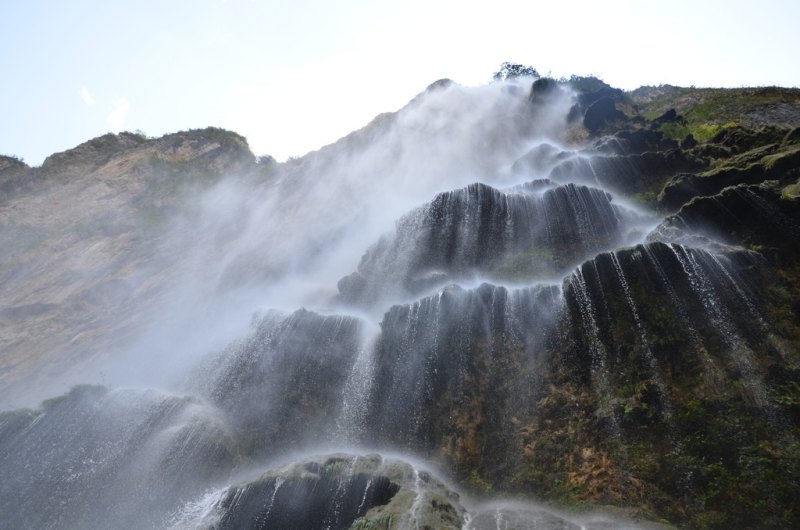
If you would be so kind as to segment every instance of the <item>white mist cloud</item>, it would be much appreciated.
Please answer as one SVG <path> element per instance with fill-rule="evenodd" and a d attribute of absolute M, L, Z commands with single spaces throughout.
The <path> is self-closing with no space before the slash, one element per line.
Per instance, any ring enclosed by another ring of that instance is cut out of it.
<path fill-rule="evenodd" d="M 96 103 L 95 102 L 90 92 L 86 86 L 85 85 L 81 87 L 81 95 L 84 102 L 87 106 L 92 106 Z"/>
<path fill-rule="evenodd" d="M 117 133 L 125 129 L 125 123 L 130 106 L 129 101 L 125 98 L 119 98 L 116 103 L 112 111 L 107 118 L 107 122 L 111 127 L 113 132 Z"/>

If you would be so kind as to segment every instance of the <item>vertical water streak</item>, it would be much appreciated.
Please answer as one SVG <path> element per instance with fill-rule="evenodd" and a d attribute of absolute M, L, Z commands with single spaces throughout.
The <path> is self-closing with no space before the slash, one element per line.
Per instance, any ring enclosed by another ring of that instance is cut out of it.
<path fill-rule="evenodd" d="M 401 525 L 401 528 L 412 528 L 412 523 L 415 530 L 420 530 L 420 514 L 424 498 L 424 491 L 423 491 L 421 478 L 418 470 L 415 466 L 413 469 L 414 477 L 414 483 L 413 487 L 415 494 L 414 500 L 405 520 L 405 524 Z"/>
<path fill-rule="evenodd" d="M 355 359 L 342 391 L 341 402 L 341 411 L 336 423 L 336 432 L 334 438 L 349 444 L 355 444 L 359 442 L 366 427 L 365 423 L 374 381 L 375 371 L 375 349 L 378 335 L 374 334 L 365 339 Z"/>
<path fill-rule="evenodd" d="M 758 406 L 763 407 L 770 402 L 762 379 L 758 373 L 756 367 L 753 352 L 747 344 L 739 335 L 724 305 L 716 293 L 712 282 L 695 253 L 699 252 L 679 245 L 669 244 L 670 247 L 689 278 L 691 284 L 712 321 L 721 332 L 721 337 L 728 350 L 728 354 L 741 374 L 750 391 L 751 397 Z"/>
<path fill-rule="evenodd" d="M 354 481 L 354 473 L 356 464 L 358 460 L 358 456 L 353 456 L 349 464 L 347 471 L 341 474 L 337 479 L 337 486 L 330 503 L 330 507 L 322 524 L 325 530 L 332 530 L 339 527 L 339 520 L 341 516 L 344 503 L 351 485 Z"/>
<path fill-rule="evenodd" d="M 709 253 L 708 255 L 711 259 L 716 264 L 717 268 L 724 276 L 728 281 L 729 285 L 736 293 L 739 299 L 745 306 L 751 318 L 757 322 L 763 331 L 768 332 L 769 330 L 763 317 L 756 308 L 750 297 L 746 294 L 741 286 L 739 281 L 733 277 L 733 274 L 716 255 Z"/>
<path fill-rule="evenodd" d="M 662 265 L 650 245 L 641 245 L 640 247 L 654 268 L 660 281 L 665 288 L 675 311 L 681 323 L 681 329 L 685 330 L 692 344 L 701 357 L 712 387 L 719 390 L 723 389 L 725 377 L 711 357 L 703 340 L 696 328 L 691 321 L 684 302 L 680 298 Z"/>
<path fill-rule="evenodd" d="M 427 374 L 427 356 L 420 360 L 419 370 L 413 384 L 412 402 L 416 405 L 413 409 L 411 425 L 412 432 L 406 434 L 407 436 L 414 437 L 423 423 L 423 409 L 417 401 L 424 401 L 424 391 L 427 384 L 425 375 Z M 412 305 L 408 321 L 408 325 L 401 344 L 402 350 L 405 354 L 406 358 L 410 364 L 414 349 L 418 336 L 425 342 L 425 334 L 420 332 L 420 327 L 425 324 L 420 317 L 422 306 L 422 302 L 418 302 Z"/>
<path fill-rule="evenodd" d="M 372 486 L 373 480 L 371 476 L 367 481 L 362 499 L 357 509 L 357 514 L 362 514 L 366 503 L 367 497 L 369 493 L 370 487 Z"/>
<path fill-rule="evenodd" d="M 165 526 L 172 530 L 194 530 L 200 527 L 213 527 L 218 522 L 219 516 L 220 503 L 224 500 L 228 491 L 228 486 L 220 489 L 207 492 L 201 496 L 199 500 L 195 501 L 189 501 L 175 513 L 168 517 Z"/>
<path fill-rule="evenodd" d="M 595 310 L 581 267 L 575 269 L 570 277 L 569 281 L 577 302 L 580 315 L 587 341 L 592 367 L 592 384 L 595 388 L 595 392 L 599 397 L 601 401 L 598 408 L 604 408 L 611 422 L 614 437 L 620 436 L 620 429 L 616 417 L 607 404 L 602 404 L 603 400 L 609 400 L 612 396 L 611 388 L 606 360 L 607 356 L 607 351 L 600 338 L 600 333 L 595 314 Z"/>
<path fill-rule="evenodd" d="M 651 348 L 647 333 L 643 325 L 634 301 L 631 291 L 616 253 L 612 251 L 609 254 L 629 308 L 640 338 L 643 353 L 652 377 L 656 384 L 658 394 L 664 410 L 662 411 L 663 419 L 671 420 L 672 414 L 672 409 L 671 402 L 667 393 L 665 385 L 661 375 L 661 370 Z"/>
<path fill-rule="evenodd" d="M 266 527 L 269 521 L 269 516 L 272 510 L 276 496 L 278 491 L 285 481 L 285 477 L 279 476 L 274 479 L 273 487 L 273 491 L 264 504 L 263 510 L 260 511 L 255 520 L 256 527 Z"/>

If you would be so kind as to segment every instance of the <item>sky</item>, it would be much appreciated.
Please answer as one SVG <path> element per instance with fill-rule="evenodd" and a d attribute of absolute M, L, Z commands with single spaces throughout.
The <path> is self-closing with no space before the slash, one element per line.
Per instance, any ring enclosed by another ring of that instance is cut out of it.
<path fill-rule="evenodd" d="M 16 156 L 35 167 L 46 157 L 108 132 L 139 131 L 149 136 L 214 125 L 245 135 L 254 153 L 282 160 L 315 150 L 368 123 L 375 115 L 399 109 L 432 82 L 445 77 L 469 86 L 488 83 L 504 61 L 526 64 L 554 77 L 595 74 L 616 88 L 632 89 L 642 85 L 673 84 L 683 86 L 800 86 L 800 31 L 800 3 L 794 0 L 726 1 L 540 1 L 332 0 L 120 0 L 0 0 L 0 154 Z"/>

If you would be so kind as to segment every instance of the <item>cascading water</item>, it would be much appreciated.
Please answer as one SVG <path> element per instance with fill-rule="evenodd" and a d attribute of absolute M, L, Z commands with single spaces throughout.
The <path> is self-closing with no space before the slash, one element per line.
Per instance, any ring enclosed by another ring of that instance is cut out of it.
<path fill-rule="evenodd" d="M 636 329 L 640 336 L 641 344 L 646 361 L 649 366 L 651 375 L 655 381 L 660 398 L 664 404 L 664 410 L 665 416 L 670 416 L 671 412 L 668 399 L 666 393 L 666 386 L 663 381 L 660 374 L 661 372 L 657 361 L 652 352 L 646 332 L 644 329 L 623 270 L 618 258 L 612 250 L 609 254 L 614 265 L 627 304 L 630 309 L 632 318 Z"/>
<path fill-rule="evenodd" d="M 651 216 L 623 205 L 616 186 L 594 166 L 594 160 L 557 148 L 572 99 L 566 92 L 532 104 L 518 83 L 500 88 L 435 87 L 389 120 L 348 139 L 344 155 L 331 146 L 300 161 L 269 184 L 271 213 L 247 202 L 248 233 L 260 238 L 231 245 L 240 251 L 216 271 L 225 284 L 263 257 L 270 279 L 258 306 L 310 305 L 311 309 L 257 313 L 249 332 L 224 349 L 193 358 L 175 391 L 197 397 L 186 398 L 146 391 L 80 388 L 36 410 L 0 414 L 0 511 L 13 528 L 167 526 L 175 528 L 527 528 L 594 528 L 538 506 L 505 504 L 471 509 L 452 489 L 511 491 L 515 484 L 541 484 L 534 463 L 558 445 L 539 438 L 537 428 L 578 414 L 587 402 L 586 421 L 566 426 L 558 437 L 598 421 L 602 435 L 581 438 L 582 463 L 562 451 L 566 479 L 578 491 L 575 466 L 602 477 L 613 460 L 629 457 L 620 448 L 624 439 L 639 441 L 641 424 L 674 435 L 673 381 L 679 379 L 678 357 L 718 384 L 732 361 L 754 405 L 768 408 L 770 399 L 749 337 L 768 328 L 739 269 L 761 267 L 757 258 L 727 248 L 719 253 L 678 245 L 660 235 Z M 308 455 L 358 448 L 432 461 L 456 486 L 440 483 L 430 471 L 380 455 Z M 570 398 L 554 382 L 575 371 L 570 388 L 587 383 Z M 404 209 L 387 199 L 388 182 L 401 189 Z M 463 122 L 474 126 L 457 128 L 456 143 L 444 142 L 448 127 Z M 482 132 L 475 103 L 494 121 Z M 564 412 L 554 420 L 539 415 L 550 407 Z M 389 181 L 379 183 L 372 175 L 385 166 Z M 446 105 L 448 96 L 459 102 L 453 110 Z M 411 147 L 425 155 L 406 156 Z"/>

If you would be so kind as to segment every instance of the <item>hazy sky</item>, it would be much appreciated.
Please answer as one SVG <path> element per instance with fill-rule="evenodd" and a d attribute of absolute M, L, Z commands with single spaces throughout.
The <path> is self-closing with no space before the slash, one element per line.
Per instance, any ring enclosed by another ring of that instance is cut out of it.
<path fill-rule="evenodd" d="M 445 76 L 467 86 L 487 83 L 503 61 L 520 62 L 556 76 L 595 74 L 614 86 L 629 89 L 648 84 L 712 86 L 800 85 L 800 3 L 794 0 L 726 1 L 480 1 L 405 0 L 397 3 L 374 0 L 129 0 L 0 0 L 0 153 L 21 156 L 30 165 L 40 165 L 44 157 L 110 131 L 139 130 L 151 136 L 212 125 L 231 129 L 246 136 L 255 154 L 270 154 L 281 160 L 319 148 L 360 127 L 381 112 L 397 110 L 430 83 Z"/>

